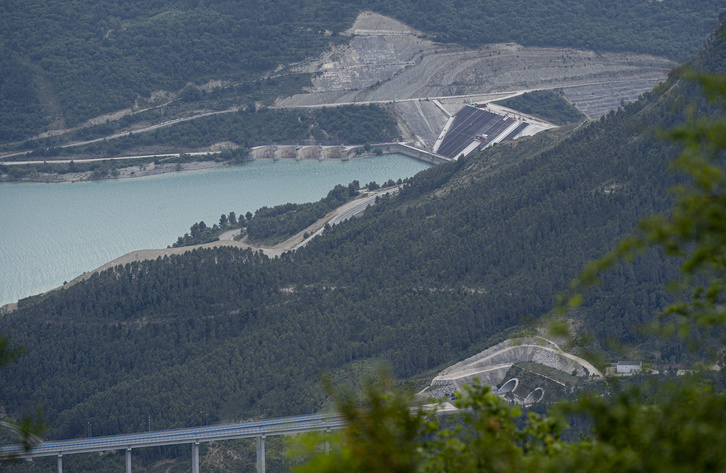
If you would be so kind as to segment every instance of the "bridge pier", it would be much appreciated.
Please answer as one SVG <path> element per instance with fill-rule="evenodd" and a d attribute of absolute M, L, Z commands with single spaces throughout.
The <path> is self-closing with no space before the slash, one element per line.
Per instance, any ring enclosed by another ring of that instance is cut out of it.
<path fill-rule="evenodd" d="M 257 473 L 265 473 L 265 435 L 261 435 L 263 436 L 257 437 Z"/>
<path fill-rule="evenodd" d="M 131 451 L 132 449 L 130 447 L 126 449 L 126 453 L 125 457 L 126 461 L 126 473 L 131 473 Z"/>
<path fill-rule="evenodd" d="M 57 459 L 58 473 L 62 473 L 63 472 L 62 459 L 62 454 L 59 454 Z"/>
<path fill-rule="evenodd" d="M 192 473 L 200 473 L 199 454 L 199 442 L 194 442 L 192 445 Z"/>
<path fill-rule="evenodd" d="M 324 445 L 324 453 L 329 455 L 330 451 L 330 441 L 329 437 L 331 430 L 327 429 L 324 434 L 325 438 Z"/>

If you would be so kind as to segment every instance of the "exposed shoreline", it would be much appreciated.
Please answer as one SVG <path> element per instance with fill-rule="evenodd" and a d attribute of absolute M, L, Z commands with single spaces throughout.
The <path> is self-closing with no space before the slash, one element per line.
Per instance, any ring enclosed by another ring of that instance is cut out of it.
<path fill-rule="evenodd" d="M 0 184 L 5 183 L 67 183 L 137 178 L 179 172 L 194 171 L 224 167 L 255 161 L 297 161 L 296 159 L 284 158 L 264 158 L 263 157 L 241 161 L 218 161 L 213 159 L 207 160 L 200 160 L 183 163 L 163 163 L 157 164 L 153 162 L 145 164 L 117 168 L 118 174 L 93 177 L 94 172 L 90 171 L 71 173 L 39 173 L 12 180 L 7 174 L 0 174 Z M 346 158 L 306 159 L 304 161 L 342 161 L 364 157 L 376 156 L 378 154 L 371 152 L 366 152 Z M 81 164 L 84 160 L 77 160 Z M 48 165 L 53 163 L 49 160 Z"/>
<path fill-rule="evenodd" d="M 258 246 L 247 243 L 245 238 L 239 242 L 231 237 L 203 244 L 157 249 L 145 249 L 132 251 L 110 261 L 93 270 L 81 274 L 70 281 L 57 287 L 36 295 L 41 296 L 59 290 L 68 288 L 104 270 L 129 263 L 166 257 L 185 253 L 202 248 L 211 248 L 223 246 L 230 246 L 262 252 L 269 257 L 274 258 L 288 251 L 293 251 L 307 244 L 309 240 L 322 233 L 326 223 L 335 225 L 362 212 L 366 206 L 372 204 L 378 196 L 398 191 L 398 187 L 391 187 L 366 192 L 362 192 L 360 196 L 333 210 L 317 221 L 284 241 L 272 246 Z M 0 315 L 8 314 L 18 309 L 18 301 L 0 306 Z"/>

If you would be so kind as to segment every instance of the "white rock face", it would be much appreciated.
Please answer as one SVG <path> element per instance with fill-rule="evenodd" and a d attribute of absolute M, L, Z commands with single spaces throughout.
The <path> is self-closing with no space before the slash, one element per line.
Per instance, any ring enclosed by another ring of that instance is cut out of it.
<path fill-rule="evenodd" d="M 468 101 L 488 101 L 517 92 L 546 89 L 563 89 L 566 97 L 589 118 L 598 118 L 624 103 L 632 101 L 661 81 L 676 64 L 666 59 L 647 55 L 612 53 L 597 54 L 590 51 L 556 48 L 523 47 L 516 44 L 490 44 L 476 50 L 434 43 L 415 30 L 397 21 L 372 12 L 362 12 L 347 34 L 352 37 L 348 44 L 336 47 L 318 57 L 293 66 L 293 71 L 313 73 L 313 86 L 309 92 L 278 100 L 276 106 L 305 106 L 366 102 L 389 103 L 395 110 L 405 138 L 430 150 L 446 120 L 445 115 L 434 107 L 410 107 L 403 103 L 438 98 L 457 101 L 451 106 L 455 112 Z"/>
<path fill-rule="evenodd" d="M 570 374 L 574 373 L 579 376 L 591 374 L 598 376 L 603 376 L 595 367 L 585 360 L 563 351 L 551 341 L 537 337 L 512 340 L 507 340 L 487 349 L 440 372 L 432 381 L 430 387 L 426 390 L 426 394 L 435 397 L 444 397 L 452 394 L 466 384 L 470 384 L 476 377 L 484 384 L 494 387 L 503 382 L 506 374 L 513 364 L 524 362 L 535 362 Z"/>

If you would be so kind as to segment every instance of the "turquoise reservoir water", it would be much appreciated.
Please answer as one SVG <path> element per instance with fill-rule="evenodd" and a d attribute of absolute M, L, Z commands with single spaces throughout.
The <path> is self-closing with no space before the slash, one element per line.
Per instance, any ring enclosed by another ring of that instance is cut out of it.
<path fill-rule="evenodd" d="M 257 161 L 230 167 L 194 172 L 175 173 L 143 178 L 64 184 L 8 183 L 0 186 L 0 305 L 48 290 L 133 250 L 152 248 L 165 248 L 186 232 L 193 223 L 203 220 L 210 226 L 219 221 L 220 215 L 233 211 L 238 215 L 266 206 L 272 206 L 289 202 L 303 203 L 318 200 L 337 184 L 347 184 L 356 179 L 363 185 L 371 181 L 382 182 L 411 176 L 431 165 L 402 155 L 386 155 L 347 161 Z"/>

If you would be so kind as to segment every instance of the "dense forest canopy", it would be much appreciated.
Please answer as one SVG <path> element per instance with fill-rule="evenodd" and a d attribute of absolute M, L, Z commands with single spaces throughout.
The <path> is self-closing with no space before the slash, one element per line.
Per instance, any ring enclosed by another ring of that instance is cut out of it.
<path fill-rule="evenodd" d="M 682 61 L 695 52 L 714 24 L 723 2 L 717 0 L 670 0 L 665 2 L 574 0 L 487 1 L 449 0 L 438 2 L 399 0 L 393 1 L 307 0 L 300 2 L 278 1 L 242 2 L 228 0 L 194 1 L 170 0 L 141 1 L 35 0 L 11 0 L 4 2 L 0 23 L 2 46 L 0 53 L 0 143 L 18 142 L 50 127 L 73 127 L 102 114 L 136 105 L 144 107 L 169 101 L 170 95 L 155 96 L 154 91 L 189 92 L 180 99 L 191 98 L 200 92 L 187 84 L 203 85 L 212 80 L 222 80 L 229 84 L 248 84 L 286 64 L 320 53 L 332 43 L 346 40 L 336 35 L 348 28 L 359 11 L 369 9 L 388 15 L 415 27 L 439 41 L 458 43 L 473 47 L 488 43 L 513 41 L 526 45 L 574 47 L 599 51 L 627 51 L 655 54 Z"/>

